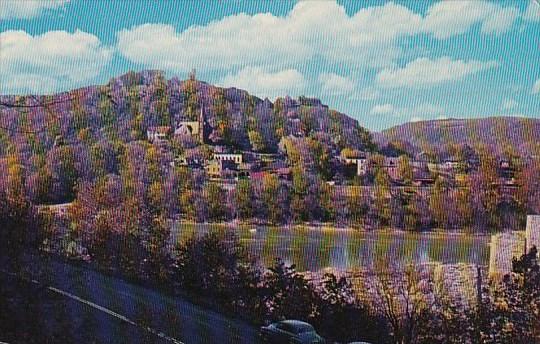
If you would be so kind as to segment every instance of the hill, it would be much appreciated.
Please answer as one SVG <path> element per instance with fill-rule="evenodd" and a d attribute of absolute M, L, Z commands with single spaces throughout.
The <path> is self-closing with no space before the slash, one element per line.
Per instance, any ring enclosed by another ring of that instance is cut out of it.
<path fill-rule="evenodd" d="M 23 132 L 36 132 L 47 150 L 54 143 L 55 137 L 60 136 L 67 143 L 75 142 L 85 133 L 97 141 L 104 138 L 126 142 L 146 138 L 146 129 L 156 126 L 169 126 L 173 129 L 178 122 L 199 120 L 201 112 L 205 118 L 207 131 L 206 136 L 207 143 L 227 145 L 238 149 L 271 152 L 277 151 L 280 138 L 290 135 L 299 136 L 315 136 L 334 145 L 339 149 L 344 147 L 363 148 L 371 145 L 369 133 L 355 120 L 342 113 L 330 109 L 317 99 L 302 97 L 295 99 L 288 97 L 277 98 L 275 102 L 260 99 L 243 90 L 235 88 L 221 88 L 195 79 L 181 80 L 175 77 L 167 81 L 161 71 L 148 70 L 140 72 L 131 72 L 111 79 L 107 85 L 91 86 L 50 96 L 0 96 L 1 125 L 8 130 L 8 136 Z M 7 144 L 14 141 L 4 136 L 3 141 Z"/>
<path fill-rule="evenodd" d="M 391 143 L 413 154 L 417 154 L 422 151 L 435 153 L 439 157 L 451 156 L 452 146 L 465 145 L 476 147 L 480 145 L 485 147 L 495 154 L 501 155 L 506 151 L 511 150 L 523 156 L 529 156 L 537 153 L 540 140 L 540 120 L 531 118 L 507 117 L 488 117 L 490 118 L 467 119 L 453 119 L 412 122 L 390 128 L 379 133 L 374 133 L 374 139 L 379 146 L 383 147 Z"/>

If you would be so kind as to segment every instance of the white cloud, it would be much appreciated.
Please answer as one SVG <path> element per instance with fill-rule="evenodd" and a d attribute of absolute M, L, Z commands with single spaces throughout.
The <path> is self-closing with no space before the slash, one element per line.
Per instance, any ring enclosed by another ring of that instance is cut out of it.
<path fill-rule="evenodd" d="M 0 3 L 0 19 L 20 19 L 24 18 L 28 19 L 36 17 L 40 15 L 44 11 L 59 8 L 71 0 L 43 0 L 39 1 L 35 0 L 2 0 Z"/>
<path fill-rule="evenodd" d="M 524 20 L 529 21 L 540 21 L 540 4 L 536 2 L 531 0 L 529 4 L 523 17 Z"/>
<path fill-rule="evenodd" d="M 388 103 L 386 104 L 378 104 L 374 106 L 371 110 L 371 114 L 374 115 L 391 115 L 395 113 L 395 109 L 393 105 Z"/>
<path fill-rule="evenodd" d="M 421 117 L 415 116 L 410 118 L 410 122 L 419 122 L 423 120 Z"/>
<path fill-rule="evenodd" d="M 534 84 L 532 89 L 532 93 L 535 94 L 540 94 L 540 79 L 538 79 Z"/>
<path fill-rule="evenodd" d="M 504 100 L 501 106 L 502 110 L 510 110 L 514 109 L 519 105 L 518 102 L 514 99 L 510 98 Z"/>
<path fill-rule="evenodd" d="M 268 97 L 274 99 L 279 96 L 287 95 L 296 96 L 300 95 L 306 86 L 306 82 L 304 77 L 301 73 L 294 69 L 288 69 L 275 72 L 269 72 L 263 69 L 255 67 L 247 67 L 234 74 L 229 74 L 222 80 L 221 85 L 225 87 L 236 87 L 247 90 L 251 93 L 263 98 Z"/>
<path fill-rule="evenodd" d="M 449 37 L 466 33 L 474 24 L 480 24 L 482 33 L 501 33 L 509 30 L 514 22 L 517 18 L 519 13 L 518 9 L 514 7 L 504 7 L 494 3 L 482 1 L 441 1 L 432 5 L 428 10 L 422 24 L 424 32 L 431 33 L 438 39 L 444 39 Z"/>
<path fill-rule="evenodd" d="M 392 3 L 364 8 L 351 15 L 347 14 L 344 7 L 333 1 L 318 2 L 298 2 L 286 16 L 276 16 L 269 13 L 261 13 L 250 15 L 243 13 L 228 16 L 203 26 L 192 26 L 180 32 L 173 25 L 149 23 L 122 30 L 117 34 L 119 51 L 125 58 L 149 68 L 157 68 L 175 72 L 183 72 L 196 68 L 216 71 L 229 71 L 248 66 L 255 66 L 276 69 L 292 68 L 300 63 L 315 59 L 333 63 L 342 63 L 359 68 L 381 68 L 393 65 L 404 49 L 399 43 L 399 38 L 415 36 L 422 33 L 433 34 L 436 38 L 441 39 L 466 32 L 475 24 L 481 24 L 483 33 L 499 33 L 509 29 L 517 15 L 517 9 L 496 4 L 480 2 L 447 1 L 431 5 L 425 17 L 404 6 Z"/>
<path fill-rule="evenodd" d="M 343 62 L 363 67 L 374 67 L 390 65 L 400 53 L 400 49 L 396 42 L 397 38 L 416 33 L 422 17 L 405 7 L 391 3 L 381 6 L 366 8 L 349 17 L 344 8 L 335 2 L 298 2 L 286 16 L 275 16 L 269 13 L 250 15 L 243 13 L 229 16 L 202 26 L 192 26 L 179 33 L 172 25 L 160 24 L 145 24 L 120 31 L 118 35 L 118 47 L 120 52 L 130 60 L 148 67 L 176 71 L 186 71 L 192 68 L 204 68 L 208 70 L 232 70 L 245 66 L 263 66 L 283 69 L 316 57 L 333 62 Z"/>
<path fill-rule="evenodd" d="M 498 65 L 495 61 L 480 61 L 472 60 L 468 61 L 460 60 L 453 60 L 449 57 L 442 57 L 435 60 L 424 58 L 419 58 L 409 63 L 401 68 L 395 68 L 385 69 L 379 72 L 376 76 L 376 80 L 379 85 L 386 87 L 415 87 L 419 88 L 450 81 L 459 80 L 469 75 L 495 67 Z"/>
<path fill-rule="evenodd" d="M 493 11 L 493 12 L 488 18 L 484 20 L 481 29 L 483 33 L 491 33 L 500 34 L 505 32 L 509 30 L 512 25 L 516 20 L 519 16 L 520 13 L 518 9 L 513 7 L 509 7 Z"/>
<path fill-rule="evenodd" d="M 355 84 L 350 78 L 342 76 L 337 74 L 331 73 L 324 73 L 319 76 L 319 81 L 322 87 L 322 92 L 325 94 L 335 95 L 352 94 L 355 89 Z"/>
<path fill-rule="evenodd" d="M 112 55 L 112 50 L 104 46 L 96 36 L 78 30 L 73 33 L 62 31 L 52 31 L 39 35 L 33 36 L 23 31 L 8 31 L 0 33 L 0 68 L 2 72 L 2 85 L 0 85 L 0 93 L 39 93 L 56 91 L 60 87 L 71 87 L 82 84 L 97 76 L 104 66 L 109 62 Z"/>

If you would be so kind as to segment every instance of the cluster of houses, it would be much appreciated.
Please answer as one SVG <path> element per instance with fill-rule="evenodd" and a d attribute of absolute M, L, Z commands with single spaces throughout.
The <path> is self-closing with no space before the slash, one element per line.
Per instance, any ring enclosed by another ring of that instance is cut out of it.
<path fill-rule="evenodd" d="M 435 176 L 441 177 L 458 185 L 465 180 L 468 173 L 480 164 L 476 159 L 463 160 L 453 157 L 448 158 L 438 163 L 430 162 L 425 153 L 421 152 L 414 159 L 410 159 L 409 163 L 412 170 L 412 186 L 425 187 L 432 185 L 435 181 Z M 368 152 L 355 151 L 351 154 L 338 157 L 342 164 L 349 168 L 354 170 L 357 176 L 365 176 L 371 169 L 375 163 Z M 515 176 L 515 166 L 511 161 L 504 159 L 500 159 L 497 166 L 500 177 L 498 183 L 502 188 L 513 188 L 517 187 Z M 393 183 L 399 185 L 403 178 L 400 169 L 400 157 L 383 156 L 377 167 L 385 170 Z"/>
<path fill-rule="evenodd" d="M 230 184 L 241 178 L 259 179 L 268 173 L 277 175 L 280 179 L 291 180 L 291 171 L 283 154 L 266 154 L 249 151 L 231 151 L 228 147 L 211 145 L 212 151 L 211 158 L 198 158 L 182 156 L 176 157 L 172 163 L 173 165 L 184 166 L 194 169 L 204 169 L 211 180 Z M 479 164 L 473 159 L 466 161 L 451 157 L 439 163 L 434 163 L 429 160 L 426 154 L 422 152 L 409 161 L 412 172 L 412 185 L 418 187 L 430 187 L 435 181 L 435 175 L 451 181 L 456 185 L 466 179 L 466 173 Z M 147 140 L 156 145 L 166 145 L 173 136 L 189 136 L 201 143 L 206 142 L 208 125 L 202 108 L 197 121 L 179 121 L 174 127 L 160 126 L 148 128 L 147 133 Z M 374 162 L 369 152 L 351 151 L 347 154 L 342 154 L 334 158 L 342 165 L 345 171 L 349 171 L 348 175 L 354 174 L 361 177 L 367 175 L 372 169 Z M 403 182 L 400 169 L 400 157 L 383 156 L 378 162 L 378 168 L 385 169 L 393 184 L 398 185 Z M 517 187 L 514 178 L 515 171 L 510 161 L 503 160 L 499 162 L 499 171 L 501 175 L 500 183 L 502 187 L 509 188 Z M 333 180 L 328 183 L 337 184 L 341 182 L 337 180 Z"/>
<path fill-rule="evenodd" d="M 211 180 L 226 183 L 234 182 L 241 178 L 250 178 L 255 179 L 262 178 L 265 173 L 275 173 L 279 178 L 290 179 L 290 171 L 282 155 L 278 154 L 260 153 L 248 151 L 231 151 L 228 147 L 216 145 L 211 146 L 213 151 L 210 159 L 206 159 L 199 157 L 176 156 L 170 165 L 177 166 L 184 166 L 193 169 L 203 169 Z M 150 143 L 159 146 L 166 146 L 170 139 L 175 136 L 189 136 L 201 143 L 206 142 L 208 125 L 204 113 L 202 109 L 200 115 L 197 121 L 179 121 L 174 128 L 167 126 L 150 127 L 147 131 L 147 138 Z"/>

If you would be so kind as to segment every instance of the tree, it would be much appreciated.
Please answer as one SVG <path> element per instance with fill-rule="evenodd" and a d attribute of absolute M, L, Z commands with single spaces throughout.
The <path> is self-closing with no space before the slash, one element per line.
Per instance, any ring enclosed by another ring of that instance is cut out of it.
<path fill-rule="evenodd" d="M 401 179 L 406 185 L 410 185 L 412 183 L 413 177 L 413 169 L 411 165 L 409 157 L 405 155 L 401 155 L 399 158 L 398 163 L 398 173 Z"/>
<path fill-rule="evenodd" d="M 159 123 L 163 126 L 171 126 L 171 119 L 169 109 L 169 101 L 167 91 L 167 84 L 165 79 L 162 73 L 158 73 L 154 81 L 154 88 L 155 108 Z"/>
<path fill-rule="evenodd" d="M 217 221 L 225 219 L 228 213 L 226 207 L 225 190 L 221 188 L 218 184 L 212 183 L 208 183 L 203 191 L 207 205 L 208 217 L 212 220 L 217 220 Z"/>
<path fill-rule="evenodd" d="M 266 147 L 266 145 L 262 136 L 259 131 L 255 130 L 250 130 L 249 132 L 248 130 L 248 135 L 250 142 L 253 151 L 260 152 L 265 151 Z"/>
<path fill-rule="evenodd" d="M 7 158 L 7 174 L 0 183 L 0 253 L 8 255 L 15 259 L 21 251 L 32 247 L 36 248 L 41 243 L 39 239 L 38 233 L 33 223 L 33 213 L 32 208 L 25 194 L 25 180 L 24 167 L 16 155 L 10 154 Z M 16 261 L 13 266 L 17 266 Z"/>
<path fill-rule="evenodd" d="M 378 168 L 375 173 L 374 186 L 374 209 L 376 212 L 375 216 L 382 225 L 388 224 L 390 219 L 390 210 L 388 201 L 391 197 L 391 189 L 390 178 L 387 172 L 383 168 Z"/>
<path fill-rule="evenodd" d="M 365 221 L 365 217 L 369 211 L 369 204 L 368 198 L 364 193 L 361 187 L 356 186 L 351 188 L 351 193 L 347 199 L 348 202 L 349 218 L 353 223 L 357 224 L 361 223 Z"/>
<path fill-rule="evenodd" d="M 274 265 L 270 267 L 264 277 L 265 299 L 265 303 L 270 312 L 270 316 L 273 320 L 296 319 L 307 321 L 311 321 L 317 314 L 317 310 L 315 306 L 317 302 L 315 289 L 308 282 L 305 277 L 297 272 L 294 264 L 290 265 L 286 265 L 281 259 L 277 258 Z"/>
<path fill-rule="evenodd" d="M 263 179 L 262 192 L 262 203 L 265 209 L 265 214 L 269 221 L 273 224 L 278 224 L 283 222 L 285 218 L 285 213 L 287 204 L 284 204 L 283 193 L 286 193 L 286 190 L 283 190 L 281 183 L 277 176 L 273 174 L 266 174 Z"/>
<path fill-rule="evenodd" d="M 223 89 L 219 89 L 213 96 L 213 111 L 216 122 L 215 136 L 217 135 L 216 141 L 221 142 L 227 145 L 232 145 L 232 133 L 230 119 L 228 113 L 228 107 L 229 103 L 225 96 Z"/>
<path fill-rule="evenodd" d="M 360 340 L 384 342 L 387 336 L 383 318 L 370 314 L 368 309 L 362 306 L 357 299 L 357 296 L 351 281 L 344 277 L 338 277 L 331 273 L 325 273 L 321 284 L 317 291 L 320 302 L 317 306 L 320 315 L 317 319 L 317 327 L 326 338 L 347 342 Z"/>
<path fill-rule="evenodd" d="M 431 294 L 433 286 L 431 282 L 423 279 L 418 271 L 411 266 L 402 271 L 393 271 L 389 269 L 384 269 L 379 270 L 375 278 L 375 289 L 376 293 L 374 303 L 374 307 L 385 317 L 389 324 L 393 341 L 397 344 L 410 344 L 415 343 L 421 328 L 425 322 L 429 319 L 429 315 L 432 304 L 427 295 Z"/>
<path fill-rule="evenodd" d="M 194 237 L 182 244 L 177 249 L 177 254 L 175 276 L 181 287 L 190 292 L 215 298 L 218 300 L 231 300 L 234 294 L 239 272 L 239 266 L 246 258 L 243 248 L 239 245 L 236 237 L 227 238 L 214 232 L 211 232 L 198 238 Z"/>
<path fill-rule="evenodd" d="M 197 120 L 199 113 L 199 106 L 198 101 L 199 103 L 198 92 L 198 82 L 194 78 L 190 78 L 184 82 L 183 87 L 184 112 L 184 113 L 188 120 Z"/>
<path fill-rule="evenodd" d="M 525 213 L 540 214 L 540 165 L 537 161 L 526 164 L 517 174 L 516 177 L 516 183 L 518 186 L 518 190 L 516 196 L 516 200 Z"/>
<path fill-rule="evenodd" d="M 490 294 L 486 296 L 487 300 L 482 313 L 482 338 L 484 343 L 537 343 L 540 338 L 540 271 L 536 247 L 532 247 L 529 251 L 518 259 L 513 258 L 513 273 L 504 276 L 502 283 L 498 284 Z"/>
<path fill-rule="evenodd" d="M 234 201 L 236 208 L 236 214 L 237 218 L 241 220 L 245 220 L 250 219 L 253 215 L 253 205 L 254 201 L 253 196 L 253 192 L 251 182 L 249 179 L 243 179 L 238 182 L 234 194 Z"/>
<path fill-rule="evenodd" d="M 169 249 L 167 244 L 170 236 L 170 230 L 167 223 L 167 219 L 162 216 L 154 218 L 149 231 L 148 240 L 148 273 L 152 281 L 158 285 L 163 284 L 168 281 L 171 274 L 172 260 Z"/>
<path fill-rule="evenodd" d="M 446 228 L 448 221 L 448 201 L 447 195 L 448 191 L 448 187 L 445 182 L 441 177 L 438 177 L 435 182 L 434 186 L 432 188 L 429 202 L 430 210 L 433 215 L 435 221 L 440 228 Z"/>

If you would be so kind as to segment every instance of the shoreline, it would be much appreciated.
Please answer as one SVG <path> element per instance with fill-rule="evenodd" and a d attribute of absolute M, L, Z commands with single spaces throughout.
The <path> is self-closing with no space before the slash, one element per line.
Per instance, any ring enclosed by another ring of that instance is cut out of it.
<path fill-rule="evenodd" d="M 283 224 L 281 225 L 253 222 L 223 221 L 224 222 L 199 222 L 181 219 L 183 220 L 173 220 L 181 226 L 200 226 L 234 228 L 250 227 L 255 228 L 268 228 L 283 229 L 297 231 L 315 231 L 341 233 L 372 233 L 376 232 L 380 233 L 397 234 L 437 235 L 454 236 L 464 236 L 483 237 L 501 233 L 526 231 L 524 229 L 516 231 L 478 232 L 467 231 L 467 229 L 446 230 L 440 228 L 436 228 L 419 231 L 410 230 L 388 227 L 377 227 L 368 229 L 360 227 L 355 227 L 339 225 L 332 223 L 310 223 L 310 222 L 291 224 Z"/>

